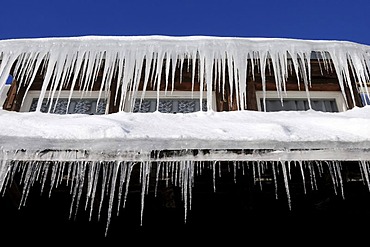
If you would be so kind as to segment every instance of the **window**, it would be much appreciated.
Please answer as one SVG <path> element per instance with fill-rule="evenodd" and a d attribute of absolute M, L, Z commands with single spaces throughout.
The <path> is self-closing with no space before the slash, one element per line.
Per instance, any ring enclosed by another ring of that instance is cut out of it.
<path fill-rule="evenodd" d="M 284 99 L 282 103 L 280 99 L 266 99 L 266 111 L 302 111 L 310 109 L 309 104 L 307 100 L 299 99 Z M 313 110 L 327 112 L 338 112 L 338 110 L 335 99 L 311 99 L 311 106 Z M 264 111 L 263 103 L 263 99 L 261 99 L 261 110 Z"/>
<path fill-rule="evenodd" d="M 50 113 L 59 114 L 94 114 L 98 115 L 105 114 L 107 105 L 107 98 L 101 98 L 98 103 L 98 92 L 86 93 L 86 95 L 82 95 L 82 93 L 78 92 L 74 92 L 68 106 L 68 102 L 69 92 L 66 91 L 61 93 L 58 99 L 52 99 L 44 98 L 41 108 L 41 112 L 48 112 L 51 103 Z M 40 92 L 38 91 L 30 91 L 27 95 L 20 111 L 27 112 L 32 112 L 36 110 L 38 99 Z M 69 109 L 67 111 L 67 104 Z"/>
<path fill-rule="evenodd" d="M 106 101 L 105 99 L 101 100 L 97 106 L 97 99 L 80 99 L 72 98 L 68 107 L 68 111 L 67 112 L 68 98 L 59 98 L 58 100 L 54 99 L 51 108 L 50 113 L 61 114 L 105 114 Z M 44 99 L 41 108 L 41 112 L 47 112 L 50 106 L 50 100 Z M 38 99 L 34 98 L 31 104 L 29 111 L 32 112 L 36 110 Z"/>
<path fill-rule="evenodd" d="M 201 110 L 206 111 L 207 108 L 205 99 L 202 100 L 202 105 L 201 107 L 199 99 L 159 99 L 158 111 L 164 113 L 185 113 L 196 112 Z M 154 112 L 157 107 L 157 99 L 144 99 L 140 104 L 140 99 L 136 99 L 134 108 L 133 112 Z"/>
<path fill-rule="evenodd" d="M 360 90 L 360 95 L 363 105 L 370 105 L 370 83 L 367 83 L 367 87 L 361 87 Z"/>
<path fill-rule="evenodd" d="M 370 105 L 370 95 L 366 93 L 362 93 L 360 94 L 363 105 Z"/>
<path fill-rule="evenodd" d="M 153 112 L 157 110 L 157 102 L 159 103 L 158 107 L 158 111 L 164 113 L 188 113 L 207 110 L 207 104 L 206 95 L 204 94 L 202 98 L 202 102 L 200 102 L 200 97 L 199 93 L 195 92 L 193 93 L 185 91 L 167 92 L 168 93 L 160 92 L 159 97 L 159 101 L 157 101 L 157 92 L 149 91 L 145 92 L 145 96 L 141 101 L 141 96 L 142 92 L 139 92 L 134 104 L 132 112 L 139 112 L 144 113 Z M 130 105 L 131 104 L 127 104 L 126 110 L 129 111 Z"/>
<path fill-rule="evenodd" d="M 267 91 L 265 100 L 266 106 L 266 111 L 304 111 L 310 109 L 309 102 L 307 98 L 306 92 L 298 91 L 289 91 L 284 95 L 282 99 L 278 96 L 277 92 Z M 347 109 L 341 92 L 327 91 L 329 92 L 319 91 L 310 92 L 310 101 L 312 110 L 327 112 L 335 112 L 344 111 Z M 257 102 L 258 110 L 264 111 L 263 93 L 259 91 L 257 93 Z"/>

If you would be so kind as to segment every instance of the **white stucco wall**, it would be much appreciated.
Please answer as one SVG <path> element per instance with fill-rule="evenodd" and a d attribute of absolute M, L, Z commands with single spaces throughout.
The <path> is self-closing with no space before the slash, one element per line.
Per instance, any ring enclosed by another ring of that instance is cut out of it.
<path fill-rule="evenodd" d="M 0 95 L 0 109 L 2 109 L 2 107 L 6 98 L 8 90 L 9 90 L 10 86 L 8 83 L 3 90 Z"/>

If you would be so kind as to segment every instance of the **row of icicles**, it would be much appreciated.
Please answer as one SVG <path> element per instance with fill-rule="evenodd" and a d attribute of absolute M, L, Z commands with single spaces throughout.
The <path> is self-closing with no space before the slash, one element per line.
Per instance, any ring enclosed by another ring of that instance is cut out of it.
<path fill-rule="evenodd" d="M 63 183 L 69 187 L 72 198 L 70 209 L 70 217 L 76 217 L 77 210 L 80 206 L 81 198 L 85 197 L 84 210 L 89 210 L 90 220 L 92 218 L 95 200 L 99 200 L 98 219 L 100 219 L 103 202 L 108 204 L 106 231 L 107 236 L 112 214 L 115 206 L 118 216 L 120 208 L 125 208 L 126 201 L 129 190 L 130 181 L 134 168 L 139 168 L 139 181 L 141 185 L 141 225 L 143 220 L 144 204 L 144 198 L 149 192 L 151 173 L 155 172 L 154 193 L 157 194 L 158 181 L 165 180 L 168 187 L 169 183 L 181 187 L 181 193 L 184 204 L 184 220 L 186 223 L 188 210 L 191 210 L 192 189 L 195 183 L 196 176 L 202 174 L 205 169 L 211 169 L 213 178 L 213 190 L 216 191 L 217 178 L 221 176 L 225 169 L 234 174 L 234 182 L 237 183 L 236 174 L 240 170 L 244 176 L 250 171 L 254 180 L 254 185 L 262 187 L 262 177 L 267 174 L 272 175 L 271 181 L 274 183 L 276 199 L 278 199 L 278 180 L 282 177 L 289 210 L 291 207 L 291 199 L 289 183 L 292 178 L 293 168 L 299 169 L 300 179 L 302 179 L 303 193 L 306 194 L 309 189 L 318 190 L 317 180 L 326 172 L 330 174 L 334 193 L 344 198 L 342 172 L 342 163 L 338 161 L 283 161 L 269 162 L 261 161 L 249 162 L 236 161 L 227 163 L 214 161 L 207 162 L 203 161 L 143 162 L 131 162 L 75 161 L 71 162 L 59 161 L 10 161 L 2 160 L 0 171 L 0 191 L 4 194 L 7 187 L 21 174 L 18 182 L 24 186 L 19 207 L 25 206 L 31 187 L 38 181 L 41 185 L 41 194 L 48 187 L 48 196 L 52 196 L 52 191 Z M 358 161 L 362 182 L 370 189 L 369 175 L 370 171 L 370 161 Z"/>
<path fill-rule="evenodd" d="M 303 82 L 308 99 L 310 98 L 309 91 L 311 84 L 311 55 L 314 53 L 322 71 L 336 71 L 338 82 L 345 100 L 348 105 L 345 88 L 350 90 L 353 102 L 356 106 L 354 94 L 356 90 L 352 85 L 351 73 L 361 91 L 369 93 L 366 84 L 370 79 L 367 54 L 360 50 L 348 51 L 328 46 L 328 51 L 320 51 L 310 50 L 303 46 L 302 51 L 297 51 L 289 46 L 283 47 L 273 45 L 256 50 L 247 46 L 235 48 L 221 43 L 219 47 L 210 47 L 204 46 L 202 50 L 181 50 L 181 47 L 173 46 L 157 50 L 158 47 L 130 46 L 125 49 L 100 50 L 99 46 L 90 48 L 82 47 L 75 48 L 72 44 L 70 50 L 67 43 L 61 45 L 61 50 L 57 42 L 54 49 L 49 50 L 41 45 L 34 47 L 28 52 L 23 49 L 14 49 L 8 52 L 0 53 L 0 93 L 10 73 L 21 84 L 26 88 L 26 96 L 34 82 L 38 72 L 43 71 L 43 80 L 36 111 L 40 111 L 44 99 L 58 99 L 62 88 L 70 86 L 68 105 L 77 85 L 79 91 L 86 95 L 92 91 L 99 73 L 102 72 L 102 76 L 98 100 L 105 98 L 113 91 L 114 101 L 121 111 L 127 108 L 133 109 L 135 99 L 144 97 L 145 93 L 150 87 L 159 92 L 160 87 L 164 87 L 166 92 L 174 89 L 176 70 L 180 71 L 180 78 L 176 78 L 181 82 L 183 69 L 191 72 L 192 89 L 196 82 L 200 87 L 199 97 L 201 103 L 203 98 L 203 89 L 207 99 L 207 110 L 212 110 L 212 92 L 217 90 L 225 96 L 225 88 L 229 87 L 230 99 L 235 95 L 237 108 L 241 110 L 247 109 L 247 78 L 250 72 L 254 81 L 255 66 L 261 74 L 261 82 L 264 94 L 266 89 L 266 74 L 273 72 L 278 95 L 283 98 L 286 88 L 286 81 L 289 76 L 295 73 L 298 82 Z M 138 92 L 141 82 L 143 86 L 143 94 L 139 97 Z"/>

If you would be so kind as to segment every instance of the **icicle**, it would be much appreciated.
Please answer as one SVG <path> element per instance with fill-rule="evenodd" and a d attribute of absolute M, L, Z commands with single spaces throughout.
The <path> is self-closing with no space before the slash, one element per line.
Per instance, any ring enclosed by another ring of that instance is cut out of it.
<path fill-rule="evenodd" d="M 305 175 L 303 167 L 302 161 L 298 161 L 298 163 L 302 177 L 302 181 L 304 193 L 305 194 L 307 193 L 306 188 L 306 184 Z"/>
<path fill-rule="evenodd" d="M 72 213 L 73 211 L 73 206 L 74 204 L 75 215 L 74 213 L 74 218 L 76 218 L 79 207 L 84 185 L 86 168 L 87 165 L 86 162 L 75 162 L 75 167 L 73 175 L 73 181 L 75 182 L 73 188 L 73 199 L 71 204 L 71 208 L 70 212 Z M 99 211 L 98 218 L 100 217 L 100 209 Z M 103 189 L 105 185 L 103 182 Z M 72 217 L 72 214 L 69 216 Z"/>
<path fill-rule="evenodd" d="M 217 161 L 214 161 L 212 164 L 212 169 L 213 185 L 213 191 L 216 192 L 216 167 Z"/>
<path fill-rule="evenodd" d="M 237 169 L 237 162 L 233 162 L 233 167 L 232 165 L 233 169 L 233 179 L 234 183 L 236 183 Z"/>
<path fill-rule="evenodd" d="M 142 162 L 141 165 L 141 171 L 140 175 L 141 179 L 140 181 L 142 186 L 141 191 L 141 202 L 140 225 L 142 225 L 143 221 L 144 203 L 145 196 L 148 192 L 149 180 L 149 176 L 151 167 L 151 163 L 149 162 Z"/>
<path fill-rule="evenodd" d="M 331 177 L 333 185 L 334 192 L 337 196 L 338 193 L 337 188 L 339 187 L 339 183 L 341 182 L 337 181 L 340 179 L 339 174 L 336 162 L 328 162 L 330 161 L 326 162 L 329 169 L 329 170 Z"/>
<path fill-rule="evenodd" d="M 370 176 L 369 178 L 370 172 L 370 162 L 365 161 L 361 161 L 359 162 L 360 168 L 360 169 L 363 181 L 365 181 L 369 191 L 370 191 Z"/>
<path fill-rule="evenodd" d="M 263 163 L 263 160 L 262 162 L 258 162 L 257 165 L 257 176 L 259 183 L 260 188 L 262 191 L 262 181 L 261 177 L 262 179 L 261 171 Z"/>
<path fill-rule="evenodd" d="M 275 198 L 278 199 L 278 195 L 277 180 L 277 174 L 276 170 L 277 168 L 278 170 L 278 164 L 276 164 L 276 168 L 277 167 L 276 169 L 275 167 L 275 162 L 272 162 L 271 167 L 272 165 L 273 177 L 274 182 L 275 194 Z"/>
<path fill-rule="evenodd" d="M 287 197 L 288 204 L 290 211 L 291 209 L 291 200 L 290 195 L 289 184 L 288 173 L 285 165 L 286 163 L 286 161 L 280 161 L 280 163 L 282 170 L 284 181 L 285 188 Z"/>
<path fill-rule="evenodd" d="M 131 163 L 131 161 L 128 166 L 127 176 L 127 180 L 126 185 L 124 197 L 123 208 L 125 207 L 128 193 L 129 190 L 128 190 L 130 179 L 131 173 L 134 166 L 134 165 L 138 164 L 135 162 Z"/>
<path fill-rule="evenodd" d="M 126 189 L 125 193 L 127 193 L 131 171 L 133 166 L 133 163 L 131 162 L 127 162 L 121 161 L 120 164 L 120 175 L 118 192 L 117 201 L 117 215 L 118 215 L 120 210 L 121 200 L 123 192 L 123 186 L 126 182 Z M 126 200 L 126 195 L 128 194 L 125 194 L 125 196 L 124 200 Z M 125 206 L 124 204 L 123 208 Z"/>
<path fill-rule="evenodd" d="M 182 161 L 184 162 L 180 162 L 181 168 L 181 173 L 179 174 L 181 183 L 181 186 L 182 198 L 184 202 L 184 213 L 185 211 L 184 218 L 185 223 L 187 220 L 187 214 L 188 210 L 191 210 L 192 189 L 193 184 L 194 172 L 194 162 L 192 161 Z"/>
<path fill-rule="evenodd" d="M 24 184 L 22 195 L 21 199 L 20 206 L 24 206 L 25 204 L 31 188 L 35 181 L 37 181 L 37 178 L 40 170 L 40 166 L 43 164 L 36 162 L 27 162 L 26 167 L 28 169 L 24 169 L 24 176 L 22 180 Z"/>
<path fill-rule="evenodd" d="M 9 176 L 9 172 L 11 171 L 11 167 L 7 158 L 8 154 L 6 151 L 2 150 L 2 158 L 0 161 L 0 192 L 4 193 L 6 189 L 5 189 L 7 185 L 6 182 L 6 181 Z"/>
<path fill-rule="evenodd" d="M 162 52 L 162 51 L 158 53 L 157 64 L 157 70 L 155 74 L 155 81 L 157 96 L 156 101 L 157 99 L 156 110 L 157 111 L 159 111 L 159 106 L 160 88 L 162 80 L 162 74 L 163 64 L 165 57 L 165 52 Z"/>
<path fill-rule="evenodd" d="M 266 110 L 266 79 L 265 70 L 267 61 L 267 57 L 268 55 L 267 51 L 259 51 L 259 63 L 261 78 L 262 89 L 263 95 L 263 108 L 265 112 Z"/>
<path fill-rule="evenodd" d="M 115 192 L 118 174 L 119 172 L 119 164 L 118 164 L 115 162 L 111 162 L 110 166 L 111 172 L 112 170 L 112 175 L 110 183 L 109 201 L 108 208 L 107 220 L 106 225 L 105 234 L 106 236 L 108 232 L 108 228 L 110 224 L 112 212 L 113 204 L 114 204 Z"/>

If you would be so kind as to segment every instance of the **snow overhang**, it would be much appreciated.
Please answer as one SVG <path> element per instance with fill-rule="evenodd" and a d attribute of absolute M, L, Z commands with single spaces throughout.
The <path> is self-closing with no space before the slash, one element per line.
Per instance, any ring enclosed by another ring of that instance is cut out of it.
<path fill-rule="evenodd" d="M 152 161 L 181 159 L 204 160 L 268 160 L 291 159 L 313 160 L 317 159 L 342 160 L 370 160 L 369 150 L 370 146 L 370 106 L 366 106 L 339 113 L 327 113 L 315 111 L 289 112 L 264 112 L 246 111 L 224 112 L 201 112 L 184 114 L 150 113 L 120 113 L 105 115 L 85 115 L 81 114 L 63 115 L 44 113 L 20 113 L 4 111 L 0 112 L 1 135 L 3 156 L 13 159 L 20 157 L 24 159 L 47 160 L 113 160 L 117 161 L 124 160 Z"/>

